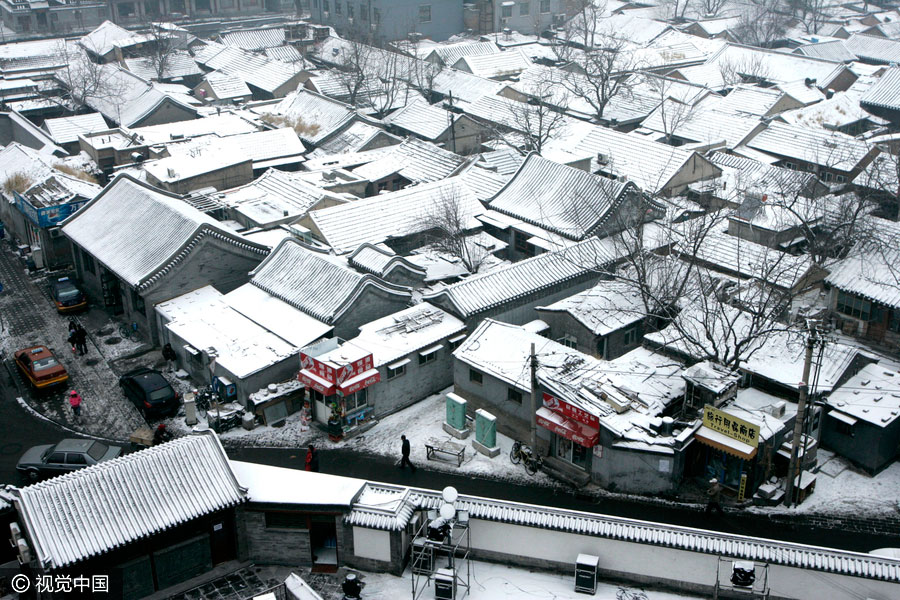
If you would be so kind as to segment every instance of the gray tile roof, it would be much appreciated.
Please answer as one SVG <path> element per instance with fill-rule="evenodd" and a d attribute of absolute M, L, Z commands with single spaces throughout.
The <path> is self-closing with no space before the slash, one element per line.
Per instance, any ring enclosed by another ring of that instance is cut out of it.
<path fill-rule="evenodd" d="M 831 41 L 804 45 L 795 49 L 794 53 L 812 57 L 819 58 L 836 62 L 850 62 L 856 60 L 856 56 L 852 52 L 848 50 L 843 40 L 833 40 Z"/>
<path fill-rule="evenodd" d="M 334 131 L 330 135 L 320 139 L 316 149 L 309 153 L 309 157 L 325 157 L 329 155 L 362 151 L 366 146 L 377 138 L 380 145 L 385 146 L 398 144 L 402 142 L 402 138 L 390 134 L 376 125 L 367 121 L 358 119 Z"/>
<path fill-rule="evenodd" d="M 404 143 L 393 146 L 380 158 L 356 168 L 352 172 L 373 182 L 396 173 L 414 183 L 425 183 L 437 181 L 453 175 L 465 162 L 466 158 L 444 149 L 432 143 L 409 137 Z"/>
<path fill-rule="evenodd" d="M 409 271 L 420 274 L 424 278 L 426 274 L 426 269 L 412 263 L 403 257 L 369 243 L 363 243 L 348 258 L 348 263 L 352 266 L 383 278 L 396 268 L 404 268 Z"/>
<path fill-rule="evenodd" d="M 241 78 L 233 75 L 229 75 L 219 71 L 212 71 L 206 75 L 205 79 L 215 95 L 219 99 L 226 100 L 236 98 L 248 98 L 253 94 Z"/>
<path fill-rule="evenodd" d="M 206 47 L 195 53 L 195 60 L 209 69 L 222 71 L 227 74 L 239 77 L 247 84 L 269 93 L 273 94 L 296 77 L 297 72 L 293 65 L 254 54 L 236 47 L 225 46 L 217 44 L 210 44 Z"/>
<path fill-rule="evenodd" d="M 493 54 L 501 52 L 500 48 L 492 41 L 487 41 L 483 42 L 466 42 L 444 45 L 437 45 L 425 58 L 425 60 L 434 60 L 446 66 L 452 66 L 461 58 L 465 56 L 471 56 Z"/>
<path fill-rule="evenodd" d="M 773 121 L 765 128 L 747 141 L 746 145 L 751 148 L 777 156 L 792 158 L 828 168 L 849 172 L 857 168 L 873 149 L 863 142 L 842 133 L 810 128 Z"/>
<path fill-rule="evenodd" d="M 521 51 L 514 49 L 498 53 L 464 56 L 460 58 L 452 66 L 458 69 L 467 71 L 475 75 L 488 78 L 504 78 L 514 76 L 528 68 L 532 63 L 531 59 Z"/>
<path fill-rule="evenodd" d="M 181 437 L 173 441 L 26 487 L 16 492 L 16 502 L 33 546 L 35 557 L 45 569 L 63 568 L 148 537 L 203 516 L 240 504 L 246 500 L 247 490 L 241 487 L 230 467 L 227 457 L 217 437 L 211 432 Z"/>
<path fill-rule="evenodd" d="M 424 139 L 433 141 L 446 132 L 452 122 L 456 118 L 454 114 L 436 105 L 431 105 L 419 98 L 409 103 L 404 107 L 384 118 L 385 123 L 414 134 Z"/>
<path fill-rule="evenodd" d="M 116 94 L 91 96 L 86 99 L 88 106 L 101 113 L 108 119 L 125 127 L 133 127 L 164 103 L 169 102 L 181 107 L 187 112 L 196 114 L 196 109 L 186 104 L 181 100 L 158 90 L 148 81 L 131 72 L 111 64 L 101 65 L 102 77 L 109 82 L 110 88 L 116 90 Z"/>
<path fill-rule="evenodd" d="M 465 319 L 481 312 L 530 295 L 572 279 L 594 272 L 599 279 L 601 270 L 610 266 L 616 260 L 606 243 L 596 238 L 589 239 L 562 250 L 545 253 L 481 275 L 476 275 L 425 296 L 424 300 L 439 304 L 438 299 L 446 299 L 458 315 Z"/>
<path fill-rule="evenodd" d="M 832 286 L 839 289 L 896 309 L 900 309 L 900 273 L 897 268 L 900 263 L 900 228 L 897 223 L 873 218 L 873 224 L 877 235 L 881 240 L 879 247 L 873 248 L 869 245 L 861 244 L 853 249 L 849 255 L 834 265 L 825 281 Z"/>
<path fill-rule="evenodd" d="M 47 119 L 44 121 L 43 128 L 46 129 L 57 144 L 65 144 L 77 141 L 79 135 L 108 129 L 106 122 L 100 113 L 87 113 L 87 114 Z"/>
<path fill-rule="evenodd" d="M 489 202 L 491 209 L 515 217 L 573 240 L 580 240 L 591 234 L 607 220 L 611 212 L 629 188 L 634 190 L 634 184 L 626 184 L 547 160 L 536 154 L 530 154 L 509 181 Z"/>
<path fill-rule="evenodd" d="M 188 53 L 183 51 L 176 51 L 167 57 L 163 72 L 163 79 L 171 79 L 202 74 L 203 72 Z M 150 58 L 143 57 L 125 59 L 125 64 L 130 71 L 143 78 L 149 80 L 158 80 L 159 78 L 157 70 Z"/>
<path fill-rule="evenodd" d="M 612 280 L 602 281 L 593 287 L 545 307 L 538 307 L 538 311 L 566 312 L 595 335 L 606 335 L 611 332 L 644 319 L 647 312 L 639 293 L 634 286 L 626 282 Z"/>
<path fill-rule="evenodd" d="M 885 39 L 880 37 L 859 34 L 855 34 L 844 40 L 844 44 L 848 51 L 861 60 L 868 60 L 874 62 L 887 64 L 896 63 L 900 57 L 900 40 Z"/>
<path fill-rule="evenodd" d="M 167 193 L 135 180 L 126 175 L 119 175 L 99 195 L 63 223 L 64 234 L 92 255 L 129 285 L 135 287 L 152 284 L 154 280 L 168 265 L 184 258 L 194 242 L 202 235 L 212 235 L 226 242 L 262 256 L 268 253 L 268 248 L 245 240 L 172 194 Z"/>
<path fill-rule="evenodd" d="M 879 81 L 870 88 L 860 99 L 860 104 L 889 109 L 896 111 L 900 111 L 900 68 L 892 68 L 883 74 Z"/>
<path fill-rule="evenodd" d="M 249 29 L 227 32 L 223 32 L 220 36 L 221 42 L 228 46 L 233 46 L 252 51 L 258 51 L 274 47 L 282 46 L 285 42 L 285 32 L 283 28 L 279 27 L 267 28 Z"/>
<path fill-rule="evenodd" d="M 268 112 L 292 118 L 299 118 L 314 130 L 300 133 L 303 140 L 315 145 L 347 121 L 356 117 L 356 113 L 353 107 L 341 102 L 302 88 L 289 94 L 279 103 L 271 107 Z"/>
<path fill-rule="evenodd" d="M 411 293 L 408 288 L 390 285 L 369 275 L 362 275 L 340 264 L 326 254 L 308 249 L 294 239 L 284 239 L 272 252 L 251 274 L 251 284 L 305 313 L 328 324 L 333 324 L 352 304 L 366 286 L 376 286 L 394 295 L 411 299 Z"/>
<path fill-rule="evenodd" d="M 452 95 L 455 100 L 467 102 L 474 102 L 486 95 L 494 95 L 503 87 L 501 83 L 462 71 L 454 69 L 443 69 L 434 76 L 432 83 L 432 89 L 446 97 Z"/>

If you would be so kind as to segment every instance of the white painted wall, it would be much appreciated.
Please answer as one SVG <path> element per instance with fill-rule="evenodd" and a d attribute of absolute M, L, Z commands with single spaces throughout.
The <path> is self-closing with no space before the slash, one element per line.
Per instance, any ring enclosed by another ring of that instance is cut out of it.
<path fill-rule="evenodd" d="M 370 529 L 354 526 L 353 530 L 354 552 L 355 556 L 382 561 L 390 562 L 390 533 L 387 531 Z"/>
<path fill-rule="evenodd" d="M 481 550 L 508 555 L 512 564 L 520 557 L 572 565 L 573 573 L 575 559 L 580 552 L 600 556 L 599 569 L 620 573 L 623 578 L 667 580 L 674 585 L 681 583 L 688 589 L 704 586 L 712 589 L 716 581 L 716 571 L 719 565 L 716 555 L 577 534 L 476 519 L 470 519 L 471 546 L 473 550 Z M 771 565 L 768 574 L 772 598 L 788 598 L 802 600 L 894 600 L 900 597 L 900 584 L 828 573 L 779 565 Z M 726 563 L 723 567 L 722 581 L 728 581 L 726 576 L 731 574 Z"/>

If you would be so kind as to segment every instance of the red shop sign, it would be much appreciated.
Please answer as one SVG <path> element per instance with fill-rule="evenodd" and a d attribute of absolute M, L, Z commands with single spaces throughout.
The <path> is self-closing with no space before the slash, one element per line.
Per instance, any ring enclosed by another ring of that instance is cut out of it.
<path fill-rule="evenodd" d="M 599 418 L 584 410 L 544 392 L 543 395 L 543 405 L 549 409 L 566 417 L 593 428 L 599 429 Z"/>

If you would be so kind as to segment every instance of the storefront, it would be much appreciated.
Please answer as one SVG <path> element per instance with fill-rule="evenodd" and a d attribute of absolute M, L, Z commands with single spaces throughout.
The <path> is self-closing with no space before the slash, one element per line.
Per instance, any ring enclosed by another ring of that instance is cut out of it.
<path fill-rule="evenodd" d="M 543 405 L 536 411 L 536 421 L 539 426 L 550 432 L 550 456 L 590 473 L 592 468 L 592 449 L 599 440 L 599 418 L 585 410 L 544 392 L 543 397 Z"/>
<path fill-rule="evenodd" d="M 337 437 L 351 432 L 372 418 L 372 408 L 369 404 L 367 388 L 380 381 L 380 375 L 373 365 L 373 355 L 359 353 L 350 360 L 336 360 L 332 357 L 334 349 L 329 349 L 317 358 L 304 352 L 300 353 L 302 367 L 297 377 L 306 387 L 309 392 L 313 419 L 329 427 L 329 435 Z M 346 343 L 340 350 L 353 350 L 357 348 Z"/>
<path fill-rule="evenodd" d="M 753 481 L 757 458 L 760 429 L 759 425 L 739 418 L 721 409 L 706 404 L 703 411 L 703 423 L 693 436 L 702 445 L 705 468 L 704 476 L 710 479 L 715 477 L 725 486 L 736 490 L 739 496 L 747 495 L 755 486 Z"/>

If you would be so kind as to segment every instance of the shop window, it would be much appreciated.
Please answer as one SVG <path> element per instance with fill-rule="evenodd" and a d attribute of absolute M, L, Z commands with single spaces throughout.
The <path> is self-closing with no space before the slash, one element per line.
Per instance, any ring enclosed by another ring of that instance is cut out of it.
<path fill-rule="evenodd" d="M 308 529 L 308 520 L 306 514 L 297 513 L 265 512 L 265 525 L 267 529 Z"/>
<path fill-rule="evenodd" d="M 548 14 L 552 11 L 551 10 L 550 0 L 541 0 L 540 3 L 540 13 L 543 14 Z"/>
<path fill-rule="evenodd" d="M 146 316 L 144 299 L 138 294 L 136 290 L 132 288 L 130 291 L 131 295 L 131 301 L 134 311 L 142 315 Z"/>
<path fill-rule="evenodd" d="M 530 16 L 530 2 L 519 2 L 519 16 Z"/>
<path fill-rule="evenodd" d="M 557 342 L 569 348 L 574 349 L 577 347 L 577 340 L 573 335 L 567 334 L 557 340 Z"/>
<path fill-rule="evenodd" d="M 638 340 L 638 325 L 633 325 L 625 329 L 623 336 L 623 343 L 626 347 L 635 344 Z"/>
<path fill-rule="evenodd" d="M 508 393 L 507 398 L 508 400 L 517 404 L 522 404 L 522 394 L 520 391 L 513 388 L 508 388 Z"/>
<path fill-rule="evenodd" d="M 387 367 L 387 380 L 391 380 L 403 376 L 406 372 L 406 365 L 404 364 L 395 368 Z"/>
<path fill-rule="evenodd" d="M 424 365 L 436 361 L 437 357 L 438 350 L 433 350 L 435 351 L 425 354 L 419 354 L 418 361 L 418 365 Z"/>
<path fill-rule="evenodd" d="M 419 5 L 419 23 L 430 23 L 432 19 L 432 8 L 430 4 L 428 5 Z"/>
<path fill-rule="evenodd" d="M 475 384 L 482 385 L 483 383 L 483 377 L 482 373 L 473 369 L 469 369 L 469 378 L 470 382 L 477 383 Z"/>
<path fill-rule="evenodd" d="M 344 397 L 345 414 L 351 413 L 366 407 L 367 405 L 367 389 L 364 388 L 354 393 Z"/>
<path fill-rule="evenodd" d="M 838 291 L 836 310 L 841 313 L 864 321 L 869 321 L 871 314 L 871 303 L 859 297 L 844 293 L 843 291 Z"/>

